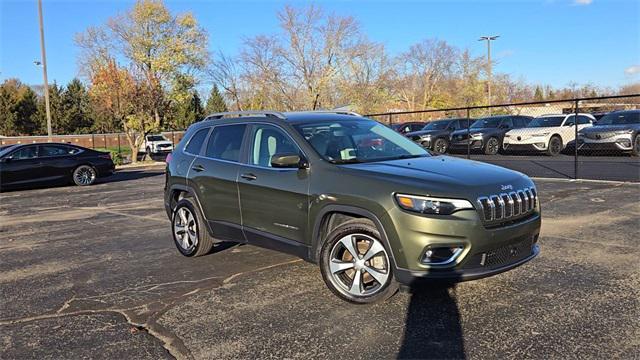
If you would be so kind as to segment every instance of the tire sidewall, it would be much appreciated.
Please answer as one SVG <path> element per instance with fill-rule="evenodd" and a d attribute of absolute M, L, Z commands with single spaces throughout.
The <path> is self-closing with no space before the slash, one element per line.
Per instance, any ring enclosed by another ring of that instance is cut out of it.
<path fill-rule="evenodd" d="M 448 142 L 446 139 L 442 138 L 437 138 L 434 144 L 433 151 L 438 152 L 436 153 L 442 154 L 446 153 L 448 149 Z M 438 148 L 438 146 L 437 146 L 439 142 L 444 144 L 444 150 L 441 152 L 437 150 Z"/>
<path fill-rule="evenodd" d="M 548 146 L 548 150 L 547 152 L 550 156 L 554 156 L 559 155 L 562 151 L 562 145 L 563 147 L 562 139 L 559 137 L 554 135 L 550 138 Z M 556 153 L 553 149 L 552 151 L 553 148 L 552 143 L 553 145 L 554 141 L 559 142 L 559 146 L 560 148 Z"/>
<path fill-rule="evenodd" d="M 322 245 L 320 253 L 320 268 L 323 279 L 328 288 L 337 296 L 346 301 L 358 304 L 369 304 L 383 301 L 396 293 L 398 289 L 398 284 L 395 279 L 394 274 L 394 262 L 389 247 L 381 237 L 376 227 L 368 223 L 356 221 L 349 221 L 337 227 L 328 235 Z M 340 239 L 349 234 L 354 234 L 361 233 L 373 237 L 381 243 L 385 249 L 388 258 L 389 276 L 387 281 L 378 292 L 372 295 L 360 297 L 354 296 L 337 287 L 331 280 L 332 275 L 328 265 L 333 247 Z"/>
<path fill-rule="evenodd" d="M 500 142 L 498 138 L 494 137 L 490 137 L 487 141 L 487 143 L 485 149 L 485 154 L 488 155 L 497 155 L 500 149 Z M 492 142 L 495 141 L 496 143 L 496 150 L 494 151 L 490 151 L 490 147 L 489 146 L 491 142 Z"/>
<path fill-rule="evenodd" d="M 94 184 L 97 178 L 97 172 L 92 166 L 88 165 L 81 165 L 74 169 L 74 170 L 72 174 L 72 180 L 75 185 L 80 186 L 89 186 Z M 76 175 L 79 170 L 85 168 L 86 168 L 90 170 L 93 174 L 93 178 L 91 182 L 87 184 L 82 184 L 77 182 L 76 179 Z"/>
<path fill-rule="evenodd" d="M 632 149 L 631 154 L 634 156 L 640 156 L 640 149 L 638 149 L 637 145 L 640 141 L 640 134 L 636 134 L 634 138 L 633 137 Z"/>
<path fill-rule="evenodd" d="M 183 255 L 187 257 L 193 257 L 197 252 L 202 243 L 202 239 L 201 232 L 202 231 L 200 218 L 198 214 L 197 210 L 194 205 L 190 200 L 185 198 L 178 201 L 172 215 L 171 220 L 171 230 L 174 244 L 180 252 Z M 196 225 L 196 234 L 198 242 L 191 250 L 191 251 L 183 249 L 179 243 L 175 235 L 175 220 L 178 215 L 178 210 L 183 207 L 187 208 L 192 214 Z"/>

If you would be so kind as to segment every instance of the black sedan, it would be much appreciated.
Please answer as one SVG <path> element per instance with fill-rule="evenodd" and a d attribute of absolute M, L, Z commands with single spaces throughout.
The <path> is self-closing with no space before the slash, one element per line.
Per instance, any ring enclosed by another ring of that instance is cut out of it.
<path fill-rule="evenodd" d="M 453 131 L 461 129 L 466 129 L 467 125 L 466 126 L 467 119 L 445 119 L 428 122 L 420 131 L 409 132 L 404 135 L 425 148 L 441 154 L 446 152 L 448 148 L 450 135 Z"/>
<path fill-rule="evenodd" d="M 528 116 L 512 115 L 503 115 L 478 119 L 469 128 L 455 131 L 451 134 L 450 141 L 450 150 L 466 151 L 468 147 L 472 150 L 480 150 L 489 155 L 496 155 L 502 147 L 503 140 L 506 133 L 512 129 L 525 127 L 533 118 Z"/>
<path fill-rule="evenodd" d="M 93 184 L 97 178 L 112 175 L 116 168 L 109 153 L 97 151 L 69 144 L 49 143 L 36 144 L 11 145 L 0 148 L 0 190 L 55 184 L 74 183 L 80 186 L 85 186 Z"/>

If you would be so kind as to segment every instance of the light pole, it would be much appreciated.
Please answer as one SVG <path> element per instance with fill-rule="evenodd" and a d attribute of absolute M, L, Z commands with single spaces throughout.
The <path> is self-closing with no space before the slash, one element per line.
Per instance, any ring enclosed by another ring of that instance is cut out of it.
<path fill-rule="evenodd" d="M 496 40 L 500 35 L 494 35 L 490 36 L 481 36 L 478 41 L 487 41 L 487 72 L 488 76 L 487 91 L 488 105 L 490 106 L 492 104 L 491 91 L 492 74 L 491 53 L 491 41 Z M 491 116 L 491 109 L 489 106 L 488 110 Z"/>
<path fill-rule="evenodd" d="M 39 23 L 41 43 L 41 51 L 42 55 L 41 64 L 43 69 L 44 89 L 45 104 L 47 123 L 47 128 L 48 140 L 51 141 L 52 135 L 52 130 L 50 108 L 49 94 L 47 74 L 46 56 L 45 47 L 44 30 L 43 23 L 42 4 L 42 0 L 38 0 Z"/>

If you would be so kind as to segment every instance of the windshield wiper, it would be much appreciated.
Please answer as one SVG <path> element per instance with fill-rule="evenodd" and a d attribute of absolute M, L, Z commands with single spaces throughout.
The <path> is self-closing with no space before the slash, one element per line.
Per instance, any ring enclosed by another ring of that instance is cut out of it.
<path fill-rule="evenodd" d="M 355 158 L 351 159 L 347 159 L 343 160 L 341 159 L 335 160 L 330 161 L 335 164 L 349 164 L 364 163 L 365 161 L 358 159 Z"/>

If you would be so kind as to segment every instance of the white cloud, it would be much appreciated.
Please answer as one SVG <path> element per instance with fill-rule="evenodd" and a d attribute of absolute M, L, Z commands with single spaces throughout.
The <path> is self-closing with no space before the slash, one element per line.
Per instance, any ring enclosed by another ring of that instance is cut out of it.
<path fill-rule="evenodd" d="M 589 5 L 594 1 L 592 0 L 575 0 L 573 1 L 574 5 Z"/>
<path fill-rule="evenodd" d="M 629 76 L 634 76 L 640 74 L 640 65 L 634 65 L 629 67 L 624 70 L 625 74 Z"/>

